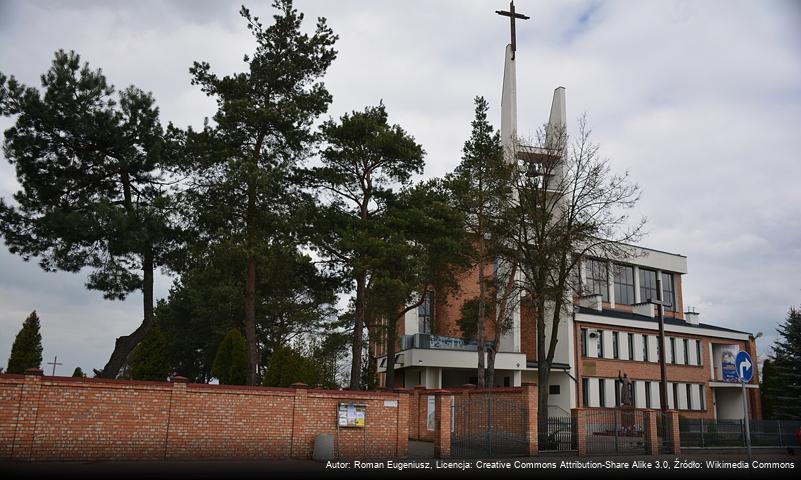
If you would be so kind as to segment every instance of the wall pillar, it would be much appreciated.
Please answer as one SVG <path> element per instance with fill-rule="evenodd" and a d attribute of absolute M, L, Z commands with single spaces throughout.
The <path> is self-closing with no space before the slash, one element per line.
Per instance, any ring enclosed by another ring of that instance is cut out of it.
<path fill-rule="evenodd" d="M 302 451 L 302 447 L 296 439 L 301 438 L 301 433 L 302 425 L 304 425 L 305 407 L 307 403 L 308 391 L 308 386 L 301 383 L 295 383 L 290 386 L 295 389 L 295 393 L 293 411 L 292 430 L 291 435 L 290 458 L 306 458 Z"/>
<path fill-rule="evenodd" d="M 434 458 L 450 458 L 451 454 L 451 440 L 450 419 L 451 415 L 450 404 L 450 396 L 449 392 L 438 392 L 435 396 L 435 421 L 436 425 L 434 443 Z"/>
<path fill-rule="evenodd" d="M 12 446 L 12 459 L 21 460 L 31 460 L 33 441 L 35 434 L 39 400 L 41 387 L 41 381 L 43 374 L 42 370 L 38 368 L 31 368 L 24 371 L 24 381 L 20 395 L 20 399 L 17 423 Z"/>
<path fill-rule="evenodd" d="M 164 445 L 164 459 L 175 458 L 178 456 L 174 447 L 171 443 L 171 432 L 173 437 L 177 436 L 180 443 L 180 435 L 186 432 L 175 432 L 175 423 L 171 420 L 176 411 L 179 418 L 184 410 L 183 405 L 187 391 L 188 377 L 177 376 L 170 379 L 173 388 L 170 394 L 170 399 Z"/>
<path fill-rule="evenodd" d="M 668 420 L 668 433 L 667 431 L 670 447 L 670 453 L 674 455 L 680 455 L 681 453 L 679 414 L 677 410 L 669 410 L 666 412 Z"/>
<path fill-rule="evenodd" d="M 660 450 L 660 444 L 657 427 L 657 411 L 648 409 L 643 412 L 644 434 L 645 439 L 646 453 L 650 455 L 658 455 Z"/>
<path fill-rule="evenodd" d="M 397 389 L 394 391 L 398 394 L 397 429 L 397 435 L 396 440 L 397 444 L 396 451 L 396 458 L 406 458 L 408 455 L 408 444 L 410 433 L 411 433 L 409 428 L 410 424 L 410 396 L 407 389 Z"/>
<path fill-rule="evenodd" d="M 582 408 L 571 409 L 571 414 L 573 426 L 573 440 L 578 456 L 587 456 L 587 443 L 586 420 L 586 410 Z"/>
<path fill-rule="evenodd" d="M 527 448 L 529 456 L 538 456 L 538 418 L 537 387 L 536 383 L 531 383 L 527 382 L 523 384 L 523 391 L 522 391 L 524 402 L 527 408 L 527 416 L 525 420 L 525 430 L 527 438 L 528 447 Z"/>

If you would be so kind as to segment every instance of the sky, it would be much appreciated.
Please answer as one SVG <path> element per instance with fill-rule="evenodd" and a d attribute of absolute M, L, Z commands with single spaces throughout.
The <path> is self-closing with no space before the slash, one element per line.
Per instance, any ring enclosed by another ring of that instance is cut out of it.
<path fill-rule="evenodd" d="M 641 245 L 688 256 L 688 274 L 683 277 L 684 304 L 700 312 L 702 322 L 765 335 L 757 341 L 759 354 L 766 355 L 790 306 L 801 304 L 801 28 L 801 1 L 547 1 L 517 0 L 516 9 L 532 18 L 517 25 L 518 124 L 521 137 L 531 136 L 547 119 L 554 88 L 566 87 L 569 130 L 575 130 L 577 117 L 586 113 L 601 154 L 610 160 L 614 172 L 628 171 L 643 191 L 634 216 L 646 216 L 648 233 Z M 334 99 L 328 114 L 334 117 L 384 101 L 391 121 L 404 127 L 427 150 L 425 178 L 444 175 L 459 163 L 463 143 L 469 135 L 474 96 L 484 95 L 491 104 L 490 118 L 499 128 L 504 49 L 509 40 L 509 20 L 493 13 L 509 6 L 504 1 L 296 0 L 296 7 L 306 14 L 305 30 L 312 31 L 317 16 L 324 16 L 339 38 L 339 54 L 324 80 Z M 240 2 L 210 1 L 0 1 L 0 71 L 36 87 L 57 49 L 74 50 L 94 68 L 102 68 L 110 83 L 121 89 L 132 84 L 155 94 L 163 123 L 198 127 L 214 113 L 214 102 L 191 84 L 188 70 L 193 61 L 208 61 L 216 73 L 231 73 L 243 70 L 242 56 L 253 51 L 254 43 L 238 13 Z M 56 374 L 69 375 L 77 365 L 88 371 L 106 364 L 117 336 L 131 333 L 141 321 L 141 294 L 132 294 L 124 301 L 105 301 L 100 292 L 84 289 L 86 273 L 43 272 L 35 262 L 24 262 L 0 244 L 0 367 L 6 364 L 13 339 L 27 315 L 35 308 L 41 320 L 44 362 L 60 361 Z M 4 157 L 0 159 L 0 196 L 7 199 L 19 188 L 13 168 Z M 166 298 L 172 280 L 169 273 L 157 274 L 156 298 Z M 270 2 L 248 2 L 251 13 L 269 21 Z M 12 125 L 13 119 L 0 117 L 0 131 Z"/>

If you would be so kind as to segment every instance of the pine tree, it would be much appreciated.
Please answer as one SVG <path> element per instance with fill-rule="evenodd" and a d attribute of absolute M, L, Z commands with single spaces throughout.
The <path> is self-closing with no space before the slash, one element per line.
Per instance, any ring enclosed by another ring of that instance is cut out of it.
<path fill-rule="evenodd" d="M 212 368 L 211 373 L 213 377 L 217 378 L 220 384 L 235 385 L 245 385 L 247 381 L 248 362 L 246 341 L 244 337 L 237 328 L 231 328 L 221 342 L 216 354 Z"/>
<path fill-rule="evenodd" d="M 158 326 L 154 325 L 148 332 L 144 339 L 134 350 L 131 355 L 130 367 L 131 369 L 131 378 L 135 380 L 145 380 L 166 381 L 170 371 L 167 341 L 166 337 Z"/>
<path fill-rule="evenodd" d="M 72 375 L 72 377 L 86 377 L 86 375 L 81 368 L 82 367 L 76 367 Z"/>
<path fill-rule="evenodd" d="M 42 356 L 42 349 L 39 318 L 34 310 L 24 322 L 22 327 L 15 339 L 8 362 L 7 373 L 15 373 L 20 374 L 29 368 L 41 368 Z"/>
<path fill-rule="evenodd" d="M 262 382 L 264 386 L 281 387 L 288 387 L 294 383 L 301 382 L 311 386 L 316 386 L 320 383 L 321 377 L 321 372 L 318 368 L 313 360 L 292 348 L 287 346 L 283 346 L 276 349 L 271 356 Z"/>
<path fill-rule="evenodd" d="M 773 357 L 769 374 L 775 377 L 775 380 L 765 379 L 768 383 L 765 395 L 776 419 L 801 419 L 801 370 L 801 310 L 791 306 L 784 323 L 777 330 L 780 336 L 776 341 L 773 347 Z"/>

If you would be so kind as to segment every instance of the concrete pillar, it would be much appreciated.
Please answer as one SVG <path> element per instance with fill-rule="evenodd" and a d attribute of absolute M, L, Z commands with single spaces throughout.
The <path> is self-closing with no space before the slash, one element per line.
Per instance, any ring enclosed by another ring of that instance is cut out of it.
<path fill-rule="evenodd" d="M 668 432 L 667 432 L 671 450 L 670 453 L 674 455 L 680 455 L 681 451 L 679 417 L 679 412 L 675 410 L 668 410 L 666 413 L 668 417 Z"/>
<path fill-rule="evenodd" d="M 450 418 L 451 414 L 450 405 L 450 392 L 437 392 L 435 396 L 435 420 L 436 426 L 434 440 L 434 458 L 450 458 L 451 454 L 451 441 Z"/>
<path fill-rule="evenodd" d="M 587 456 L 587 443 L 586 420 L 586 410 L 582 408 L 571 409 L 571 414 L 573 426 L 573 439 L 578 456 Z"/>
<path fill-rule="evenodd" d="M 24 382 L 22 388 L 16 427 L 12 447 L 12 459 L 19 460 L 32 460 L 32 449 L 36 427 L 36 423 L 41 385 L 43 373 L 41 369 L 35 368 L 31 368 L 24 371 Z"/>
<path fill-rule="evenodd" d="M 523 384 L 523 395 L 527 410 L 527 416 L 525 420 L 525 430 L 527 438 L 528 448 L 528 456 L 534 456 L 538 455 L 538 418 L 537 387 L 536 383 L 529 383 L 527 382 Z"/>
<path fill-rule="evenodd" d="M 650 455 L 659 455 L 660 443 L 657 428 L 657 411 L 648 409 L 643 412 L 644 434 L 645 439 L 646 453 Z"/>

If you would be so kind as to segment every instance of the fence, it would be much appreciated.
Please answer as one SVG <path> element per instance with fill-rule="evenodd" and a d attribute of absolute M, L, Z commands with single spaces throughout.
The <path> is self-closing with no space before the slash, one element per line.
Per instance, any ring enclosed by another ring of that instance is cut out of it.
<path fill-rule="evenodd" d="M 712 448 L 741 447 L 746 447 L 746 432 L 744 420 L 702 419 L 689 419 L 683 418 L 679 420 L 680 428 L 680 439 L 682 447 Z M 801 425 L 801 420 L 749 420 L 751 442 L 752 446 L 771 447 L 798 447 L 799 443 L 795 436 L 795 432 Z"/>
<path fill-rule="evenodd" d="M 547 417 L 546 421 L 540 423 L 539 436 L 538 440 L 540 452 L 563 452 L 575 450 L 573 438 L 574 426 L 572 417 Z"/>

